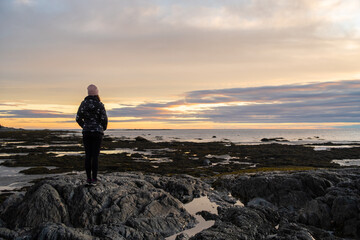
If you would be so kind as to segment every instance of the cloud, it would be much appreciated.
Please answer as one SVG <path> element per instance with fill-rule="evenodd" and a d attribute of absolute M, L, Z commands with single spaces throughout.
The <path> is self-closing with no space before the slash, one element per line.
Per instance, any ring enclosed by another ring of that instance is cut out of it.
<path fill-rule="evenodd" d="M 70 117 L 75 119 L 75 115 L 71 114 L 65 114 L 59 111 L 38 110 L 33 110 L 28 109 L 24 110 L 0 110 L 0 117 L 3 118 L 16 118 L 14 119 L 21 118 L 70 118 Z"/>
<path fill-rule="evenodd" d="M 354 80 L 350 81 L 343 81 L 319 83 L 313 83 L 297 85 L 290 85 L 244 88 L 238 88 L 211 90 L 193 91 L 185 94 L 185 98 L 180 100 L 161 104 L 151 103 L 142 104 L 137 106 L 121 108 L 116 108 L 109 111 L 109 115 L 115 117 L 136 117 L 136 120 L 123 120 L 124 122 L 139 121 L 138 117 L 143 120 L 164 121 L 176 121 L 177 118 L 183 122 L 190 121 L 203 121 L 221 123 L 298 123 L 305 122 L 309 123 L 358 122 L 360 119 L 360 111 L 358 107 L 358 101 L 360 94 L 360 80 Z"/>
<path fill-rule="evenodd" d="M 255 123 L 259 124 L 306 123 L 355 123 L 360 121 L 360 111 L 358 105 L 360 93 L 360 80 L 339 81 L 301 84 L 286 84 L 288 85 L 219 89 L 192 91 L 184 93 L 182 98 L 165 102 L 148 102 L 136 105 L 127 105 L 111 104 L 119 107 L 107 108 L 110 123 L 134 123 L 138 124 L 155 122 L 166 124 L 225 124 L 236 124 Z M 40 109 L 35 110 L 26 105 L 19 105 L 14 103 L 1 104 L 0 117 L 8 119 L 37 118 L 65 118 L 64 122 L 74 122 L 75 113 L 71 113 L 77 107 L 65 108 L 58 107 L 54 110 L 49 110 L 51 106 L 36 106 Z M 20 106 L 24 109 L 13 109 Z"/>
<path fill-rule="evenodd" d="M 279 84 L 313 80 L 322 81 L 332 79 L 351 78 L 359 73 L 358 63 L 360 59 L 358 52 L 360 27 L 359 14 L 360 8 L 358 0 L 333 0 L 323 1 L 301 0 L 207 0 L 186 0 L 182 1 L 168 0 L 109 0 L 105 1 L 93 0 L 2 0 L 0 4 L 0 84 L 1 88 L 0 101 L 14 101 L 31 100 L 39 102 L 49 101 L 60 103 L 75 104 L 81 91 L 90 81 L 102 87 L 100 93 L 109 98 L 141 100 L 158 97 L 158 99 L 188 91 L 207 88 L 223 88 L 237 86 L 252 86 L 269 85 L 275 81 Z M 220 95 L 213 102 L 220 101 Z"/>

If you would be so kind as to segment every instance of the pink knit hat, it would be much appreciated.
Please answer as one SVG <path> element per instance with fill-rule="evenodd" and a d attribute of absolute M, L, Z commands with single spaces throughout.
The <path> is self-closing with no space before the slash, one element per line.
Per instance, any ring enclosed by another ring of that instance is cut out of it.
<path fill-rule="evenodd" d="M 87 87 L 88 93 L 88 95 L 98 95 L 98 88 L 94 85 L 92 84 Z"/>

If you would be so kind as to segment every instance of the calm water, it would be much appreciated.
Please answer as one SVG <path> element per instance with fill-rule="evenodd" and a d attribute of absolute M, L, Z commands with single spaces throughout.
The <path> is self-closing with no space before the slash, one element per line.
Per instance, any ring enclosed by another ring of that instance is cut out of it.
<path fill-rule="evenodd" d="M 197 142 L 220 141 L 230 141 L 236 143 L 248 143 L 253 144 L 260 143 L 262 138 L 273 138 L 282 137 L 292 143 L 296 144 L 330 142 L 339 143 L 360 142 L 360 129 L 354 129 L 319 129 L 315 130 L 313 129 L 309 130 L 305 129 L 288 130 L 280 129 L 265 129 L 267 130 L 260 129 L 228 129 L 224 130 L 212 129 L 200 129 L 163 130 L 125 130 L 119 129 L 106 131 L 106 134 L 116 137 L 120 137 L 133 139 L 138 136 L 142 136 L 149 140 L 157 142 L 162 141 L 192 141 Z"/>
<path fill-rule="evenodd" d="M 157 142 L 166 141 L 189 141 L 198 142 L 221 141 L 230 141 L 234 143 L 245 144 L 260 144 L 262 138 L 276 138 L 281 137 L 290 141 L 290 144 L 322 143 L 329 142 L 346 144 L 341 147 L 355 147 L 347 144 L 352 143 L 360 143 L 360 129 L 332 129 L 328 130 L 323 129 L 319 130 L 255 130 L 251 129 L 247 130 L 214 130 L 216 129 L 206 130 L 131 130 L 116 129 L 106 131 L 106 134 L 111 136 L 128 139 L 133 139 L 140 135 L 149 140 Z M 0 193 L 4 190 L 10 190 L 23 186 L 28 185 L 32 179 L 43 177 L 39 175 L 25 175 L 18 172 L 27 168 L 9 168 L 4 166 L 0 166 Z M 360 159 L 342 160 L 337 160 L 340 164 L 360 165 Z M 315 150 L 327 150 L 335 147 L 324 144 L 323 146 L 317 146 Z M 16 155 L 25 155 L 28 153 L 2 153 L 0 155 L 10 157 Z M 131 152 L 131 149 L 110 150 L 108 153 Z M 22 145 L 23 142 L 15 142 L 19 147 L 32 148 L 37 146 Z M 82 154 L 82 152 L 55 152 L 59 155 L 64 154 Z M 77 129 L 77 133 L 81 135 L 81 130 Z M 103 153 L 106 154 L 105 150 Z"/>

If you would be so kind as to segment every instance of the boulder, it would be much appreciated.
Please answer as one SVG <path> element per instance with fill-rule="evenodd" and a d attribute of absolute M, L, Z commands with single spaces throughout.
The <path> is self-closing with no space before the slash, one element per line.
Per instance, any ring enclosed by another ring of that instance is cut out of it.
<path fill-rule="evenodd" d="M 167 177 L 163 176 L 159 178 L 158 176 L 148 175 L 144 178 L 155 186 L 155 187 L 160 188 L 169 193 L 174 197 L 181 201 L 182 203 L 186 203 L 190 202 L 194 199 L 206 194 L 210 191 L 210 186 L 196 178 L 188 175 L 179 175 L 171 177 Z"/>
<path fill-rule="evenodd" d="M 205 159 L 203 162 L 204 167 L 205 166 L 209 166 L 212 165 L 211 161 L 209 159 Z"/>
<path fill-rule="evenodd" d="M 65 240 L 95 240 L 96 238 L 92 236 L 90 231 L 85 231 L 82 229 L 78 229 L 72 228 L 60 223 L 47 223 L 40 227 L 36 231 L 34 239 L 41 240 L 54 240 L 58 239 Z"/>
<path fill-rule="evenodd" d="M 16 231 L 12 230 L 2 227 L 0 227 L 0 239 L 14 239 L 19 235 Z"/>
<path fill-rule="evenodd" d="M 238 197 L 249 207 L 264 207 L 278 212 L 283 218 L 288 219 L 294 224 L 306 224 L 306 229 L 315 228 L 319 228 L 324 230 L 333 231 L 338 237 L 360 238 L 360 190 L 359 186 L 360 178 L 360 169 L 357 168 L 353 169 L 323 170 L 301 172 L 283 173 L 276 172 L 268 173 L 261 173 L 250 175 L 232 176 L 228 176 L 218 179 L 215 183 L 217 189 L 230 191 L 232 195 Z M 282 239 L 282 235 L 277 234 L 274 239 Z M 306 239 L 307 233 L 303 232 L 302 236 Z M 292 237 L 300 239 L 303 237 L 297 236 Z M 336 238 L 335 236 L 329 236 L 329 239 Z"/>
<path fill-rule="evenodd" d="M 273 218 L 267 214 L 272 214 L 275 212 L 267 212 L 256 209 L 252 209 L 243 207 L 230 207 L 228 208 L 219 208 L 219 216 L 216 220 L 214 225 L 210 228 L 203 231 L 197 234 L 190 239 L 198 240 L 223 239 L 231 239 L 229 240 L 242 239 L 256 240 L 259 239 L 265 239 L 266 236 L 271 234 L 275 232 L 274 226 L 278 224 L 279 218 Z"/>
<path fill-rule="evenodd" d="M 51 239 L 60 239 L 56 232 L 60 234 L 83 237 L 87 235 L 94 237 L 90 232 L 96 232 L 99 238 L 107 236 L 137 236 L 141 239 L 161 239 L 194 226 L 196 222 L 195 218 L 185 211 L 181 202 L 169 193 L 145 180 L 143 175 L 139 173 L 115 173 L 100 176 L 98 185 L 89 188 L 85 183 L 83 175 L 66 175 L 44 180 L 33 186 L 26 194 L 22 201 L 15 200 L 6 202 L 6 207 L 0 217 L 10 229 L 37 229 L 39 225 L 48 224 L 35 234 Z M 190 189 L 193 198 L 195 189 Z M 74 228 L 84 230 L 80 232 Z M 110 226 L 105 228 L 99 226 Z M 151 178 L 155 181 L 155 177 Z"/>
<path fill-rule="evenodd" d="M 273 210 L 277 210 L 277 207 L 273 205 L 273 204 L 262 198 L 257 198 L 259 197 L 255 198 L 249 201 L 247 204 L 248 207 L 264 207 L 269 208 Z"/>
<path fill-rule="evenodd" d="M 276 234 L 271 234 L 266 237 L 266 240 L 285 240 L 289 239 L 294 240 L 313 240 L 315 239 L 312 235 L 309 230 L 294 223 L 286 223 L 288 224 L 281 225 L 278 230 Z"/>
<path fill-rule="evenodd" d="M 134 139 L 138 142 L 150 142 L 150 141 L 143 137 L 139 136 Z"/>
<path fill-rule="evenodd" d="M 44 184 L 38 185 L 26 194 L 25 198 L 20 204 L 11 206 L 5 212 L 2 217 L 7 223 L 7 224 L 13 228 L 30 227 L 35 227 L 43 223 L 49 222 L 58 223 L 62 223 L 69 224 L 69 216 L 67 208 L 68 208 L 54 187 L 49 184 L 45 183 Z"/>
<path fill-rule="evenodd" d="M 305 207 L 300 213 L 298 217 L 298 221 L 302 223 L 325 229 L 331 229 L 332 225 L 331 216 L 331 208 L 325 203 L 320 200 L 315 200 L 315 199 L 308 202 Z"/>

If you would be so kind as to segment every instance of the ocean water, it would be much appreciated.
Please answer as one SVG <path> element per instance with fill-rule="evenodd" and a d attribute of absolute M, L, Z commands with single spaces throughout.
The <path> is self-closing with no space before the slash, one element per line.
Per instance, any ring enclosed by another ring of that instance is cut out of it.
<path fill-rule="evenodd" d="M 112 136 L 127 139 L 133 139 L 138 136 L 141 136 L 149 140 L 157 142 L 166 141 L 187 141 L 198 142 L 221 141 L 228 141 L 241 144 L 256 144 L 261 143 L 261 138 L 277 138 L 281 137 L 289 141 L 290 144 L 297 144 L 320 143 L 330 142 L 343 144 L 350 143 L 360 143 L 360 129 L 349 129 L 297 129 L 293 130 L 283 129 L 207 129 L 185 129 L 163 130 L 133 130 L 115 129 L 107 130 L 105 134 Z"/>
<path fill-rule="evenodd" d="M 260 144 L 262 138 L 277 138 L 281 137 L 289 141 L 283 144 L 300 144 L 319 143 L 320 145 L 315 146 L 313 150 L 320 151 L 325 151 L 334 148 L 343 148 L 358 147 L 360 146 L 351 144 L 360 144 L 360 129 L 336 129 L 302 130 L 279 130 L 273 129 L 269 130 L 239 129 L 228 129 L 224 130 L 212 129 L 203 130 L 195 129 L 169 130 L 135 130 L 111 129 L 106 131 L 106 135 L 127 139 L 134 139 L 139 135 L 149 140 L 157 142 L 168 141 L 185 141 L 198 142 L 221 141 L 232 142 L 238 144 Z M 0 193 L 5 190 L 11 190 L 24 186 L 29 185 L 29 181 L 37 178 L 44 177 L 41 175 L 25 175 L 19 172 L 27 168 L 11 168 L 0 165 Z M 360 166 L 360 159 L 340 159 L 335 161 L 341 165 L 348 166 Z M 123 152 L 132 153 L 133 149 L 116 149 L 114 150 L 103 150 L 102 154 L 122 153 Z M 66 155 L 74 155 L 83 154 L 83 152 L 52 152 L 59 156 Z M 155 163 L 159 163 L 170 160 L 167 159 L 159 159 L 151 158 L 151 152 L 148 152 L 146 157 Z M 6 157 L 10 159 L 15 155 L 26 155 L 29 153 L 13 153 L 1 153 L 0 156 Z M 11 141 L 18 146 L 16 147 L 29 148 L 39 147 L 39 145 L 30 146 L 21 144 L 24 142 Z M 325 144 L 329 142 L 343 144 L 342 146 L 336 146 Z M 71 144 L 65 144 L 61 140 L 59 146 L 74 146 Z M 76 133 L 80 135 L 82 130 L 76 129 Z M 230 156 L 223 156 L 225 161 Z M 48 147 L 51 145 L 45 145 L 41 147 Z M 5 160 L 3 158 L 0 163 Z"/>

